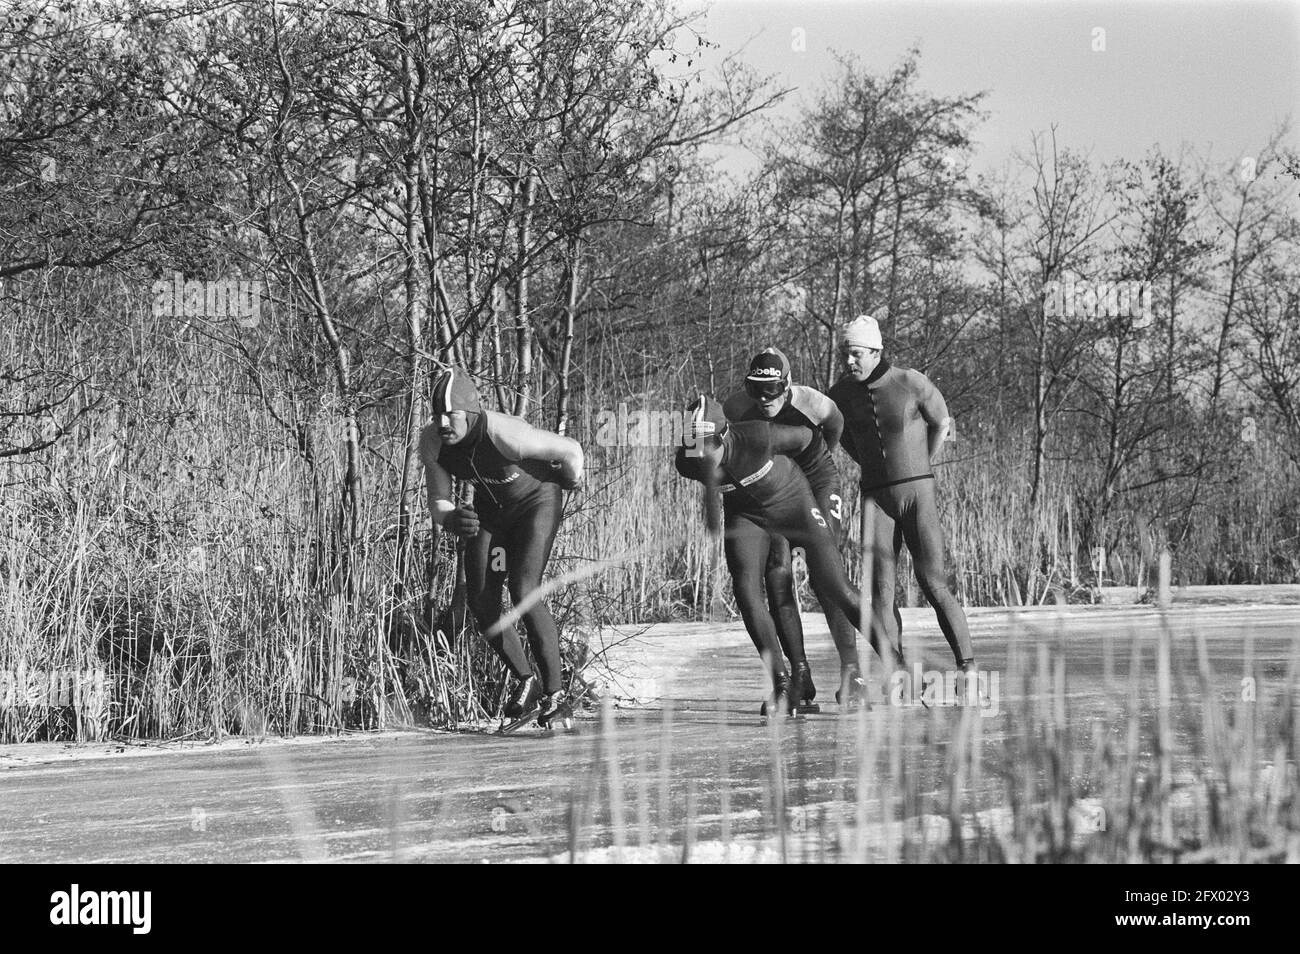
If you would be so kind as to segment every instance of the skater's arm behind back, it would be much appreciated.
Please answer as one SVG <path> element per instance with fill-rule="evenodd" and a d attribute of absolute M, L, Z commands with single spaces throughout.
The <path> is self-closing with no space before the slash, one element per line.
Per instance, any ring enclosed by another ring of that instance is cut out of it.
<path fill-rule="evenodd" d="M 933 463 L 939 458 L 951 426 L 951 420 L 946 403 L 940 391 L 926 375 L 913 369 L 909 374 L 916 392 L 919 411 L 927 426 L 927 444 L 928 458 Z"/>

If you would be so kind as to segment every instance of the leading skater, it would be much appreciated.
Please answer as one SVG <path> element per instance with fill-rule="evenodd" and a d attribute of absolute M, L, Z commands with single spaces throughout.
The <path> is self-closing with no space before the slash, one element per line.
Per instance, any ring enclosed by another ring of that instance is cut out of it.
<path fill-rule="evenodd" d="M 557 627 L 545 601 L 537 596 L 562 515 L 562 489 L 575 489 L 583 479 L 584 457 L 581 446 L 570 438 L 535 428 L 521 418 L 482 408 L 476 388 L 466 372 L 454 368 L 440 373 L 433 388 L 434 422 L 422 430 L 418 453 L 426 471 L 428 502 L 434 524 L 468 540 L 465 552 L 468 603 L 482 633 L 519 682 L 504 713 L 518 719 L 540 703 L 538 722 L 544 726 L 567 714 Z M 540 670 L 540 686 L 513 625 L 501 626 L 503 589 L 508 586 L 513 606 L 520 608 L 530 647 Z M 453 503 L 451 476 L 469 481 L 476 487 L 473 506 Z"/>

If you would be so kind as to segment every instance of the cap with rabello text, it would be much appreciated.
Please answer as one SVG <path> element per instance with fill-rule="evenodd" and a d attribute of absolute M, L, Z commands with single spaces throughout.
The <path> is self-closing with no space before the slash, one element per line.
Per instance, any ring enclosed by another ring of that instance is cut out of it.
<path fill-rule="evenodd" d="M 750 363 L 746 381 L 757 382 L 781 381 L 788 382 L 790 375 L 790 363 L 787 357 L 779 350 L 770 346 L 760 353 L 754 356 Z"/>

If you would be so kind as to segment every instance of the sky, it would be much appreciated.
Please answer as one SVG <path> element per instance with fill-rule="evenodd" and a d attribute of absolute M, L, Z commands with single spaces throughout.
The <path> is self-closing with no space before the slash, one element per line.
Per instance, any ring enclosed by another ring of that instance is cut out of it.
<path fill-rule="evenodd" d="M 1156 144 L 1174 155 L 1185 145 L 1231 164 L 1258 151 L 1281 121 L 1300 119 L 1300 0 L 1115 0 L 1106 3 L 1083 0 L 716 0 L 710 4 L 688 3 L 686 9 L 706 9 L 701 32 L 721 47 L 711 56 L 737 52 L 746 63 L 798 90 L 778 115 L 789 115 L 825 85 L 836 67 L 829 50 L 853 51 L 872 72 L 886 74 L 915 43 L 921 51 L 918 89 L 945 96 L 985 91 L 988 117 L 977 129 L 973 171 L 994 171 L 1007 164 L 1015 151 L 1029 152 L 1032 134 L 1057 126 L 1058 142 L 1104 162 L 1115 158 L 1140 159 Z M 725 164 L 738 172 L 754 163 L 749 156 L 734 152 Z"/>

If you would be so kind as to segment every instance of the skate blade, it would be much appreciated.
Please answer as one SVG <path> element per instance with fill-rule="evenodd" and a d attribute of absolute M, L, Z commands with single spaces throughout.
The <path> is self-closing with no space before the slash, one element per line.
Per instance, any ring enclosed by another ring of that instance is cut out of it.
<path fill-rule="evenodd" d="M 550 724 L 542 725 L 537 719 L 541 707 L 535 707 L 526 714 L 520 718 L 500 727 L 495 734 L 500 735 L 508 735 L 513 734 L 519 729 L 531 724 L 536 725 L 542 735 L 552 734 L 559 723 L 566 733 L 576 733 L 578 729 L 575 712 L 571 708 L 568 714 L 554 718 Z M 573 705 L 577 705 L 585 700 L 588 692 L 585 691 L 574 698 Z"/>
<path fill-rule="evenodd" d="M 799 716 L 813 714 L 817 714 L 822 711 L 820 704 L 814 703 L 804 703 L 793 708 L 792 713 Z"/>
<path fill-rule="evenodd" d="M 550 735 L 554 734 L 558 731 L 562 731 L 568 734 L 575 734 L 579 731 L 575 721 L 571 718 L 557 719 L 545 725 L 537 724 L 541 735 Z"/>
<path fill-rule="evenodd" d="M 496 732 L 497 735 L 509 735 L 513 734 L 525 726 L 535 721 L 538 710 L 535 709 L 516 719 L 502 725 Z"/>

